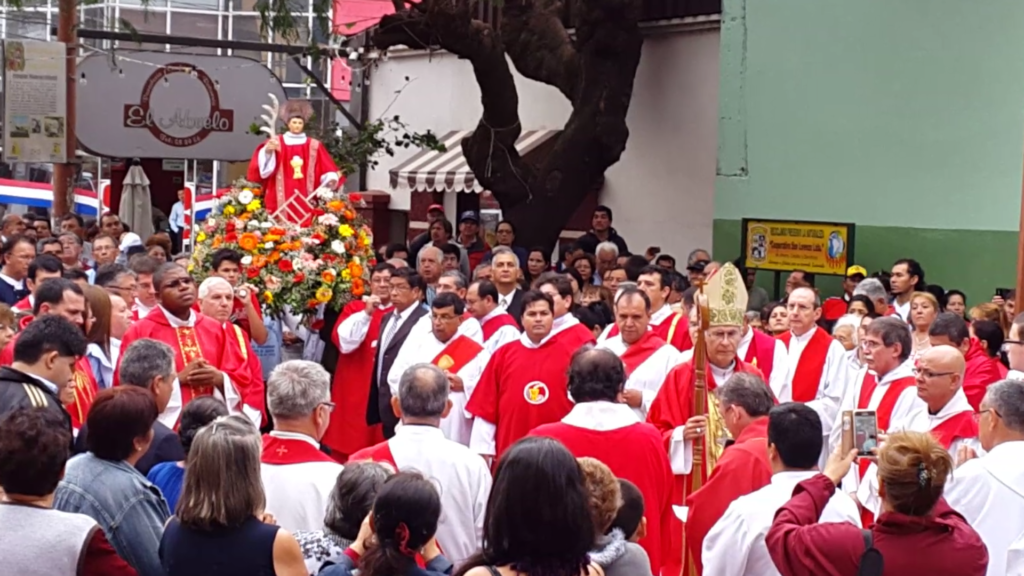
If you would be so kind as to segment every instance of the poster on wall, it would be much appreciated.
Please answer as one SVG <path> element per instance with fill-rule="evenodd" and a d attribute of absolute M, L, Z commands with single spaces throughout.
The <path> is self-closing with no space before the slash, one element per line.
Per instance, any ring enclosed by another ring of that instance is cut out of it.
<path fill-rule="evenodd" d="M 9 163 L 63 163 L 67 161 L 66 136 L 66 51 L 64 43 L 39 41 L 7 40 L 2 43 L 4 66 L 3 76 L 4 104 L 3 143 L 3 160 Z"/>
<path fill-rule="evenodd" d="M 796 221 L 753 219 L 742 219 L 742 241 L 745 265 L 751 269 L 778 271 L 802 270 L 809 273 L 824 275 L 845 275 L 848 264 L 853 261 L 854 224 L 806 221 Z"/>

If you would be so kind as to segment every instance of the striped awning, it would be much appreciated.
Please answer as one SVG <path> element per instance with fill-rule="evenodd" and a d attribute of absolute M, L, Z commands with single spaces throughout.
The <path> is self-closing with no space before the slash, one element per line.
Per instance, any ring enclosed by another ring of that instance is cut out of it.
<path fill-rule="evenodd" d="M 390 182 L 393 189 L 408 191 L 466 192 L 481 193 L 483 189 L 469 167 L 461 149 L 461 140 L 472 134 L 472 130 L 449 132 L 438 140 L 445 145 L 446 151 L 425 150 L 421 151 L 390 171 Z M 558 130 L 531 130 L 522 132 L 515 145 L 520 156 L 524 157 L 560 131 Z"/>

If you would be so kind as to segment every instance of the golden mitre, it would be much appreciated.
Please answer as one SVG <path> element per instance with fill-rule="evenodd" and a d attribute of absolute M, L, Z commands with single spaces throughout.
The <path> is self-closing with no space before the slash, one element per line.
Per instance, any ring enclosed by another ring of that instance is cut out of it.
<path fill-rule="evenodd" d="M 703 290 L 708 303 L 710 327 L 721 326 L 743 326 L 748 301 L 748 295 L 743 277 L 738 269 L 732 263 L 725 263 L 706 281 Z"/>

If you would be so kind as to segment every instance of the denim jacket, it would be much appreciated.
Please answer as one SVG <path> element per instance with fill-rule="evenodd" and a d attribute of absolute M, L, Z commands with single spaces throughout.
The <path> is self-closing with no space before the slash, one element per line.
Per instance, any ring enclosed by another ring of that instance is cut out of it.
<path fill-rule="evenodd" d="M 90 452 L 73 457 L 67 464 L 65 474 L 56 491 L 54 502 L 55 509 L 67 512 L 81 513 L 90 516 L 101 526 L 114 549 L 126 561 L 142 576 L 165 576 L 157 553 L 164 526 L 170 516 L 168 507 L 159 489 L 125 461 L 107 461 L 96 457 Z"/>

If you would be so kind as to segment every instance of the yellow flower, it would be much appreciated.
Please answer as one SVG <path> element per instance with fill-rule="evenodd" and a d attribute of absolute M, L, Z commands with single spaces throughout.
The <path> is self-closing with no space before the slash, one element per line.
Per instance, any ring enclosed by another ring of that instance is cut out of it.
<path fill-rule="evenodd" d="M 346 224 L 342 224 L 338 229 L 338 233 L 345 238 L 351 237 L 354 233 L 352 227 Z"/>
<path fill-rule="evenodd" d="M 190 273 L 192 273 L 194 271 L 195 265 L 194 263 L 189 263 L 187 267 L 187 271 Z"/>
<path fill-rule="evenodd" d="M 206 240 L 207 238 L 206 234 L 203 232 L 199 232 L 199 233 L 196 238 L 197 242 L 202 242 Z"/>
<path fill-rule="evenodd" d="M 320 303 L 326 303 L 330 301 L 333 295 L 332 289 L 329 286 L 323 285 L 315 292 L 316 300 Z"/>
<path fill-rule="evenodd" d="M 230 205 L 226 205 L 223 210 L 223 214 L 229 216 L 235 214 L 236 210 L 235 210 L 234 206 Z"/>
<path fill-rule="evenodd" d="M 351 281 L 351 274 L 347 269 L 343 269 L 341 273 L 341 279 L 346 282 Z"/>
<path fill-rule="evenodd" d="M 280 236 L 275 234 L 268 234 L 264 235 L 263 240 L 267 242 L 275 242 L 279 240 L 280 240 Z"/>
<path fill-rule="evenodd" d="M 266 291 L 265 291 L 263 295 L 263 299 L 265 303 L 269 304 L 273 303 L 273 297 L 272 293 L 268 290 Z"/>
<path fill-rule="evenodd" d="M 255 199 L 249 203 L 246 207 L 246 211 L 253 212 L 259 210 L 261 206 L 260 200 Z"/>

